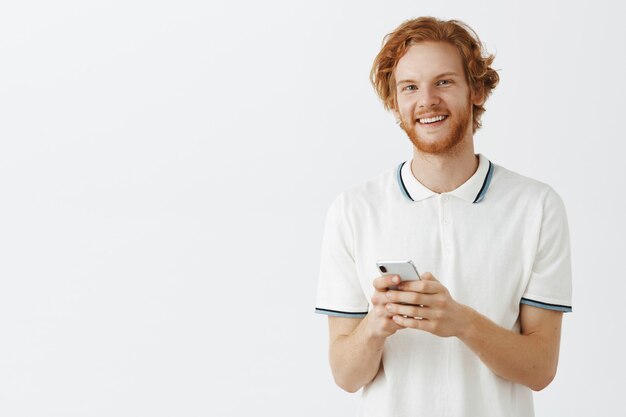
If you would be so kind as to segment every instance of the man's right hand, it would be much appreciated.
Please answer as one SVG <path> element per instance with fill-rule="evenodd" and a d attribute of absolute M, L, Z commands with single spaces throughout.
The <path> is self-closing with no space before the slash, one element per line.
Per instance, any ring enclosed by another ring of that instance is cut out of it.
<path fill-rule="evenodd" d="M 386 305 L 390 302 L 386 295 L 392 286 L 398 285 L 401 281 L 399 275 L 384 275 L 374 279 L 373 284 L 375 291 L 371 298 L 372 308 L 367 317 L 367 325 L 372 335 L 385 338 L 392 335 L 398 330 L 404 328 L 394 322 L 392 318 L 393 314 L 388 311 Z"/>
<path fill-rule="evenodd" d="M 382 355 L 386 338 L 404 327 L 400 326 L 393 321 L 391 313 L 387 310 L 386 306 L 390 301 L 387 297 L 387 292 L 394 286 L 400 283 L 400 278 L 396 275 L 387 275 L 374 279 L 373 284 L 375 290 L 371 300 L 371 308 L 366 317 L 361 319 L 338 317 L 329 317 L 330 345 L 330 362 L 333 375 L 338 386 L 349 392 L 355 392 L 372 381 L 376 377 L 381 365 Z"/>

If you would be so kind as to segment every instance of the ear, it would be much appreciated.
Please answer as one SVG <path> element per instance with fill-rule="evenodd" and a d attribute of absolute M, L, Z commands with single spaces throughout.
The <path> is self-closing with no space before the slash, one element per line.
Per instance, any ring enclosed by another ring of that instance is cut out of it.
<path fill-rule="evenodd" d="M 477 106 L 481 106 L 484 104 L 485 100 L 484 90 L 480 87 L 478 90 L 472 91 L 471 96 L 472 103 Z"/>

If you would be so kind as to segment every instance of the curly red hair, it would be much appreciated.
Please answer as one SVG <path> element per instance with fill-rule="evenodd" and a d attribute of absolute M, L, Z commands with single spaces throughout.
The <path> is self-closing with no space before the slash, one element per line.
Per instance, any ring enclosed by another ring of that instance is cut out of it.
<path fill-rule="evenodd" d="M 382 47 L 375 59 L 370 75 L 370 79 L 378 95 L 383 102 L 386 109 L 397 111 L 396 82 L 394 74 L 397 63 L 411 45 L 422 42 L 446 42 L 456 47 L 462 58 L 466 80 L 474 94 L 483 96 L 483 104 L 499 82 L 499 76 L 495 70 L 490 67 L 494 59 L 494 55 L 487 54 L 476 33 L 466 24 L 457 20 L 450 20 L 446 21 L 431 17 L 420 17 L 405 22 L 384 38 Z M 473 105 L 473 132 L 481 127 L 480 117 L 485 111 L 484 105 Z"/>

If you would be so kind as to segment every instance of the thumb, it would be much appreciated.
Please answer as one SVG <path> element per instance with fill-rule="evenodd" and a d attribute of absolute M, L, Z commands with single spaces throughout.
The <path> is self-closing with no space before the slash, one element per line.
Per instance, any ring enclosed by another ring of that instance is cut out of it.
<path fill-rule="evenodd" d="M 435 281 L 438 282 L 438 280 L 429 272 L 425 272 L 420 275 L 421 280 Z"/>

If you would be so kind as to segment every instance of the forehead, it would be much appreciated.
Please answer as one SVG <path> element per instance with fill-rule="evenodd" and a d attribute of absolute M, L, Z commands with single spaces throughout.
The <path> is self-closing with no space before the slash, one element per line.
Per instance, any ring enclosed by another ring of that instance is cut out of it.
<path fill-rule="evenodd" d="M 461 55 L 453 45 L 443 42 L 424 42 L 416 44 L 410 46 L 405 54 L 400 58 L 394 72 L 396 80 L 408 79 L 417 80 L 430 78 L 444 73 L 455 72 L 463 77 L 464 71 Z"/>

